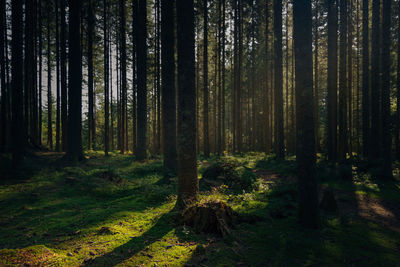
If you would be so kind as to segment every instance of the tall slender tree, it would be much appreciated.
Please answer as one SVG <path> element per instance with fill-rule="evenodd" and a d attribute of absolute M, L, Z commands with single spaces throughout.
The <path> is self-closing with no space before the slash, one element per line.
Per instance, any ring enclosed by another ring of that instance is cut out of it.
<path fill-rule="evenodd" d="M 283 110 L 283 75 L 282 52 L 282 0 L 274 0 L 274 102 L 274 112 L 275 146 L 275 151 L 278 158 L 284 158 L 285 153 L 284 150 L 284 132 L 283 125 L 284 121 Z"/>
<path fill-rule="evenodd" d="M 198 183 L 197 170 L 196 137 L 196 121 L 195 117 L 196 111 L 195 105 L 196 101 L 195 80 L 195 49 L 194 26 L 194 7 L 193 0 L 177 0 L 177 36 L 178 58 L 178 131 L 177 141 L 178 161 L 178 195 L 177 206 L 183 208 L 197 201 L 199 187 Z"/>
<path fill-rule="evenodd" d="M 141 51 L 137 55 L 137 121 L 137 149 L 136 158 L 139 160 L 144 160 L 147 156 L 146 147 L 147 117 L 147 92 L 146 88 L 147 74 L 146 68 L 147 70 L 147 47 L 146 43 L 147 37 L 147 24 L 146 19 L 147 11 L 146 0 L 138 0 L 138 13 L 136 27 L 136 39 L 137 51 Z"/>
<path fill-rule="evenodd" d="M 88 73 L 88 146 L 89 150 L 93 150 L 95 143 L 95 123 L 94 112 L 95 106 L 94 97 L 93 62 L 93 43 L 94 27 L 95 21 L 93 10 L 93 4 L 92 0 L 88 0 L 87 28 L 87 51 Z"/>
<path fill-rule="evenodd" d="M 226 115 L 225 106 L 225 75 L 226 71 L 225 65 L 226 57 L 225 53 L 226 35 L 226 24 L 225 20 L 226 14 L 226 0 L 222 0 L 222 14 L 221 21 L 222 19 L 221 40 L 221 44 L 222 48 L 221 49 L 222 56 L 221 69 L 222 67 L 221 73 L 222 71 L 221 77 L 222 81 L 221 88 L 222 86 L 221 99 L 221 133 L 222 137 L 221 146 L 221 150 L 224 151 L 225 149 L 225 142 L 226 137 L 225 130 L 225 113 Z"/>
<path fill-rule="evenodd" d="M 51 3 L 49 0 L 47 3 L 47 112 L 48 114 L 47 119 L 48 117 L 47 124 L 47 145 L 51 151 L 53 148 L 53 142 L 52 121 L 52 104 L 53 106 L 52 99 L 52 78 L 51 55 L 51 14 L 52 10 Z"/>
<path fill-rule="evenodd" d="M 364 157 L 368 157 L 369 151 L 368 152 L 369 147 L 370 125 L 370 81 L 369 62 L 370 64 L 369 55 L 369 0 L 363 0 L 363 6 L 362 13 L 363 11 L 362 20 L 362 66 L 362 133 L 363 155 Z"/>
<path fill-rule="evenodd" d="M 58 153 L 61 149 L 60 138 L 61 133 L 60 132 L 60 125 L 61 117 L 60 119 L 61 114 L 60 107 L 60 93 L 61 95 L 60 88 L 60 50 L 59 29 L 59 0 L 55 0 L 55 10 L 56 16 L 55 20 L 56 36 L 55 53 L 56 51 L 56 148 L 55 148 Z"/>
<path fill-rule="evenodd" d="M 110 100 L 109 91 L 109 55 L 108 28 L 108 0 L 103 0 L 103 22 L 104 54 L 104 106 L 105 114 L 104 137 L 104 143 L 105 155 L 108 156 L 109 150 L 109 143 L 110 139 L 109 136 L 109 118 L 110 120 L 109 113 L 109 98 Z"/>
<path fill-rule="evenodd" d="M 38 16 L 39 20 L 38 27 L 38 45 L 39 67 L 39 73 L 38 90 L 39 94 L 38 98 L 39 104 L 39 121 L 38 125 L 39 129 L 39 134 L 38 138 L 39 142 L 39 145 L 42 145 L 42 92 L 42 81 L 43 59 L 43 31 L 42 26 L 43 24 L 42 19 L 43 21 L 42 14 L 42 0 L 39 0 L 38 7 Z"/>
<path fill-rule="evenodd" d="M 296 102 L 297 136 L 297 142 L 296 157 L 298 165 L 297 169 L 299 190 L 299 220 L 302 225 L 309 228 L 314 228 L 318 227 L 318 201 L 316 177 L 316 165 L 313 106 L 313 85 L 312 36 L 312 27 L 311 0 L 297 0 L 293 2 L 294 14 L 294 33 L 296 84 Z"/>
<path fill-rule="evenodd" d="M 383 0 L 383 4 L 382 6 L 383 10 L 382 19 L 382 87 L 381 96 L 382 102 L 381 106 L 382 110 L 381 112 L 382 116 L 382 163 L 382 175 L 381 175 L 383 179 L 393 179 L 392 168 L 392 146 L 391 121 L 391 117 L 390 88 L 390 84 L 391 58 L 390 54 L 391 52 L 390 48 L 391 42 L 391 0 Z"/>
<path fill-rule="evenodd" d="M 161 41 L 162 57 L 161 61 L 162 79 L 162 116 L 163 138 L 162 142 L 164 145 L 164 161 L 163 166 L 164 177 L 168 177 L 176 175 L 177 171 L 177 161 L 176 138 L 176 102 L 175 73 L 174 42 L 174 0 L 161 0 Z"/>
<path fill-rule="evenodd" d="M 380 30 L 381 0 L 372 0 L 372 34 L 371 73 L 371 120 L 370 139 L 375 141 L 369 143 L 369 155 L 371 160 L 376 160 L 380 158 L 380 147 L 381 142 L 380 129 L 381 128 L 380 111 L 381 72 L 380 63 Z"/>
<path fill-rule="evenodd" d="M 125 9 L 126 9 L 124 0 L 119 0 L 119 17 L 120 21 L 119 22 L 120 30 L 119 34 L 120 34 L 119 38 L 120 44 L 120 56 L 121 78 L 120 76 L 121 82 L 121 140 L 121 154 L 125 153 L 127 137 L 126 139 L 126 126 L 127 116 L 126 112 L 127 94 L 126 59 L 126 22 Z"/>
<path fill-rule="evenodd" d="M 62 150 L 66 152 L 67 140 L 67 127 L 68 113 L 67 98 L 68 100 L 67 91 L 68 91 L 67 86 L 67 55 L 66 51 L 67 46 L 66 41 L 66 0 L 61 0 L 60 7 L 60 49 L 60 64 L 61 86 L 61 136 Z"/>
<path fill-rule="evenodd" d="M 133 153 L 136 153 L 137 143 L 137 97 L 136 99 L 137 91 L 137 67 L 136 62 L 137 64 L 136 33 L 136 26 L 137 12 L 138 0 L 132 0 L 132 137 L 133 149 Z"/>
<path fill-rule="evenodd" d="M 15 0 L 11 2 L 12 11 L 12 48 L 11 69 L 12 77 L 12 125 L 11 131 L 12 153 L 12 158 L 14 166 L 19 165 L 25 153 L 26 145 L 26 140 L 24 137 L 24 124 L 23 111 L 22 107 L 23 105 L 22 101 L 23 97 L 23 33 L 22 29 L 23 21 L 23 0 Z"/>
<path fill-rule="evenodd" d="M 209 141 L 209 109 L 208 105 L 209 105 L 208 74 L 208 0 L 203 0 L 203 20 L 204 18 L 203 35 L 204 42 L 203 49 L 203 106 L 203 143 L 204 155 L 208 158 L 210 154 Z"/>
<path fill-rule="evenodd" d="M 337 73 L 338 63 L 338 48 L 337 44 L 338 18 L 338 11 L 337 0 L 328 0 L 328 72 L 327 77 L 328 81 L 327 114 L 328 127 L 327 128 L 327 135 L 328 159 L 331 161 L 337 161 L 337 81 L 338 77 Z"/>
<path fill-rule="evenodd" d="M 25 27 L 25 46 L 24 61 L 25 65 L 24 68 L 25 72 L 24 83 L 25 114 L 25 123 L 27 130 L 27 139 L 31 145 L 36 146 L 37 136 L 36 130 L 37 130 L 35 119 L 36 119 L 35 112 L 36 112 L 35 93 L 36 82 L 35 61 L 35 46 L 34 42 L 35 22 L 35 1 L 28 1 L 25 6 L 26 13 L 25 20 L 26 20 Z"/>
<path fill-rule="evenodd" d="M 1 96 L 0 103 L 1 107 L 0 114 L 0 152 L 4 152 L 6 145 L 6 140 L 8 128 L 7 129 L 8 124 L 7 119 L 7 93 L 8 95 L 6 84 L 5 58 L 5 44 L 6 46 L 5 37 L 5 32 L 6 24 L 5 26 L 6 18 L 6 0 L 0 0 L 0 76 Z"/>
<path fill-rule="evenodd" d="M 397 96 L 396 102 L 397 106 L 396 107 L 396 128 L 395 132 L 396 152 L 396 158 L 400 159 L 400 20 L 398 20 L 398 29 L 397 33 L 398 35 L 397 44 L 398 42 L 397 51 L 397 75 L 396 94 L 396 98 Z M 398 3 L 397 9 L 400 15 L 400 0 Z"/>
<path fill-rule="evenodd" d="M 314 15 L 315 13 L 314 30 L 314 117 L 315 121 L 314 125 L 315 129 L 315 137 L 316 149 L 318 152 L 319 146 L 319 140 L 318 127 L 319 121 L 318 123 L 319 111 L 319 59 L 318 55 L 319 51 L 319 0 L 315 0 L 314 3 Z"/>
<path fill-rule="evenodd" d="M 81 46 L 81 1 L 77 0 L 69 0 L 69 36 L 68 40 L 69 48 L 69 73 L 69 88 L 68 129 L 68 142 L 66 158 L 72 162 L 76 162 L 83 159 L 82 140 L 82 94 L 81 54 L 80 44 Z"/>
<path fill-rule="evenodd" d="M 338 154 L 339 160 L 343 161 L 346 159 L 346 155 L 348 146 L 348 140 L 347 117 L 347 96 L 348 92 L 347 79 L 347 26 L 347 0 L 340 0 L 340 47 L 339 80 L 339 111 L 338 109 L 339 117 L 339 133 Z"/>

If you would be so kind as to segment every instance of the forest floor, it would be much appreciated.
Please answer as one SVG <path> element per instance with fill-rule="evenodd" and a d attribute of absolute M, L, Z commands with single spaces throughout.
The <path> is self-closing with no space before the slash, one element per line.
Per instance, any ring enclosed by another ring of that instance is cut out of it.
<path fill-rule="evenodd" d="M 261 154 L 252 153 L 239 157 L 225 156 L 222 160 L 243 166 L 254 177 L 250 190 L 233 190 L 225 185 L 209 190 L 201 185 L 200 201 L 222 200 L 229 204 L 236 213 L 248 219 L 236 224 L 230 235 L 222 237 L 214 235 L 197 233 L 191 228 L 177 224 L 177 211 L 173 208 L 176 200 L 177 180 L 172 179 L 170 184 L 162 184 L 162 164 L 160 158 L 137 163 L 132 156 L 115 154 L 107 158 L 100 152 L 87 152 L 87 160 L 76 167 L 63 166 L 60 153 L 40 153 L 28 159 L 19 170 L 11 170 L 8 156 L 0 156 L 0 240 L 0 266 L 239 266 L 400 266 L 400 180 L 396 168 L 396 180 L 383 183 L 374 180 L 370 174 L 373 170 L 365 171 L 362 162 L 354 162 L 352 168 L 353 176 L 350 180 L 339 179 L 322 161 L 318 165 L 318 185 L 321 192 L 328 189 L 334 192 L 339 208 L 337 213 L 321 212 L 321 221 L 319 230 L 304 230 L 296 222 L 296 176 L 294 159 L 279 161 Z M 199 160 L 199 179 L 207 168 L 219 159 Z"/>

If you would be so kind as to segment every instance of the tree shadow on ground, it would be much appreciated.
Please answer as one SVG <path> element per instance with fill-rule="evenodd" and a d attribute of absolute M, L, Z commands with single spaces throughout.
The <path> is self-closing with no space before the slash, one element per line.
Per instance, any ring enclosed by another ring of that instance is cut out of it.
<path fill-rule="evenodd" d="M 1 227 L 0 236 L 4 241 L 0 244 L 0 248 L 22 248 L 36 244 L 47 244 L 51 246 L 63 240 L 72 240 L 81 238 L 79 233 L 93 227 L 119 220 L 120 213 L 129 212 L 142 212 L 147 209 L 155 208 L 161 206 L 172 193 L 172 186 L 168 188 L 154 185 L 157 181 L 156 177 L 146 181 L 134 174 L 128 181 L 132 183 L 125 186 L 109 180 L 88 175 L 82 177 L 78 175 L 72 183 L 67 183 L 64 176 L 68 176 L 65 171 L 59 174 L 51 168 L 51 160 L 47 156 L 28 161 L 29 165 L 34 165 L 36 172 L 26 173 L 26 180 L 9 181 L 16 185 L 10 192 L 8 184 L 4 185 L 4 192 L 0 200 L 0 223 Z M 153 164 L 149 168 L 140 166 L 138 172 L 148 174 L 157 169 L 159 164 Z M 30 180 L 38 171 L 48 168 L 43 175 L 47 177 Z M 138 178 L 142 179 L 139 183 L 135 182 Z M 94 185 L 94 180 L 99 183 Z M 122 164 L 126 164 L 125 160 Z"/>
<path fill-rule="evenodd" d="M 266 194 L 251 200 L 252 202 L 263 201 L 266 205 L 248 206 L 243 212 L 247 215 L 255 215 L 256 221 L 252 223 L 245 222 L 238 225 L 232 232 L 232 236 L 221 241 L 206 247 L 197 253 L 186 263 L 190 266 L 197 266 L 201 264 L 208 266 L 214 266 L 223 264 L 229 266 L 298 266 L 305 265 L 322 266 L 327 265 L 340 266 L 344 265 L 375 266 L 394 266 L 399 259 L 396 252 L 390 248 L 396 241 L 399 235 L 378 225 L 374 226 L 359 218 L 358 214 L 360 210 L 356 185 L 353 180 L 344 181 L 330 172 L 328 176 L 340 184 L 346 183 L 346 190 L 334 190 L 339 206 L 339 213 L 321 212 L 321 221 L 320 228 L 316 230 L 302 229 L 298 224 L 296 218 L 297 213 L 296 186 L 287 184 L 293 180 L 285 178 L 285 173 L 290 174 L 291 166 L 290 162 L 287 166 L 283 163 L 279 166 L 273 166 L 275 171 L 282 170 L 281 177 L 277 176 L 266 180 L 276 182 Z M 269 168 L 272 163 L 264 162 L 257 167 L 264 167 L 264 171 L 269 170 L 268 175 L 272 176 Z"/>
<path fill-rule="evenodd" d="M 164 214 L 163 214 L 151 228 L 139 236 L 131 238 L 128 242 L 122 245 L 103 255 L 87 261 L 82 266 L 114 266 L 128 260 L 142 251 L 153 243 L 162 238 L 174 228 L 174 221 L 178 215 L 177 211 L 173 210 L 169 212 Z"/>

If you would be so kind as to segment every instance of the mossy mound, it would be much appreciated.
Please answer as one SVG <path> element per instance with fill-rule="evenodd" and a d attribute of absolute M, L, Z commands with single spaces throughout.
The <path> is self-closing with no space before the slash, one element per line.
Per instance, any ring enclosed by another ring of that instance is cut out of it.
<path fill-rule="evenodd" d="M 216 234 L 221 236 L 225 236 L 229 235 L 232 229 L 237 218 L 235 213 L 230 206 L 228 206 L 225 202 L 217 201 L 213 201 L 211 202 L 199 203 L 189 207 L 183 212 L 181 220 L 181 224 L 189 226 L 193 228 L 196 232 L 201 233 Z"/>
<path fill-rule="evenodd" d="M 253 184 L 256 180 L 255 174 L 248 168 L 239 165 L 233 162 L 227 162 L 221 161 L 213 164 L 205 170 L 200 181 L 200 186 L 203 188 L 209 189 L 212 187 L 218 187 L 222 185 L 228 185 L 229 189 L 236 190 L 247 190 L 251 189 Z"/>

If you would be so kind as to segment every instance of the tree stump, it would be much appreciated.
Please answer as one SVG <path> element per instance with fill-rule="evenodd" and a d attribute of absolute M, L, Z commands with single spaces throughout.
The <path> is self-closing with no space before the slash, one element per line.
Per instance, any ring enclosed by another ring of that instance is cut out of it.
<path fill-rule="evenodd" d="M 237 216 L 230 206 L 228 206 L 225 202 L 217 201 L 209 202 L 199 203 L 187 208 L 182 215 L 181 224 L 189 226 L 193 228 L 196 232 L 207 233 L 215 234 L 223 236 L 229 235 L 233 227 Z"/>

